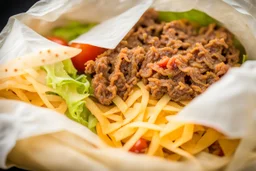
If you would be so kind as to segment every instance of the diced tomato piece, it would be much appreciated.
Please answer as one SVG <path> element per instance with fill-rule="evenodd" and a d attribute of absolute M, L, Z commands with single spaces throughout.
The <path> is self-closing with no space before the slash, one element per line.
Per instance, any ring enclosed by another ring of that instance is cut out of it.
<path fill-rule="evenodd" d="M 148 144 L 146 140 L 142 138 L 140 138 L 133 146 L 129 151 L 131 152 L 138 153 L 144 153 L 147 148 L 148 148 Z"/>
<path fill-rule="evenodd" d="M 61 45 L 68 46 L 68 42 L 65 40 L 59 37 L 53 36 L 49 36 L 46 38 L 52 41 Z"/>
<path fill-rule="evenodd" d="M 161 67 L 165 68 L 167 65 L 170 59 L 169 57 L 165 56 L 161 59 L 161 60 L 156 63 Z"/>
<path fill-rule="evenodd" d="M 105 51 L 107 50 L 105 49 L 100 47 L 94 46 L 87 44 L 73 43 L 69 46 L 76 48 L 82 49 L 82 52 L 76 56 L 72 58 L 72 61 L 75 67 L 79 72 L 83 72 L 85 67 L 84 65 L 87 61 L 91 60 L 95 60 L 96 57 L 101 54 Z"/>

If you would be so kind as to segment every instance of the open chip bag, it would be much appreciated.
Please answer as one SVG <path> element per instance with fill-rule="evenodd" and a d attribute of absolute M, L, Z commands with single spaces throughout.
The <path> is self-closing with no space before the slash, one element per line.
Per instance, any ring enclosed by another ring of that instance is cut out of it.
<path fill-rule="evenodd" d="M 25 13 L 12 16 L 0 36 L 0 168 L 6 169 L 13 166 L 30 170 L 202 170 L 256 170 L 256 100 L 256 56 L 256 2 L 252 0 L 199 0 L 195 1 L 185 0 L 114 0 L 110 1 L 98 0 L 67 0 L 63 1 L 41 0 L 34 5 Z M 84 54 L 88 59 L 78 58 Z"/>

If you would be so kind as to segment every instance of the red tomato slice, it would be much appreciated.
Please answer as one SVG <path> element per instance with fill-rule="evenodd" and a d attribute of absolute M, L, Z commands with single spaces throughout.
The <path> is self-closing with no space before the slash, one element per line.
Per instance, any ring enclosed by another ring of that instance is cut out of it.
<path fill-rule="evenodd" d="M 99 47 L 86 44 L 74 43 L 73 43 L 69 46 L 76 48 L 82 49 L 82 52 L 76 56 L 72 58 L 71 57 L 74 66 L 79 72 L 83 72 L 85 67 L 84 65 L 87 61 L 91 60 L 95 60 L 96 57 L 104 52 L 106 49 Z"/>
<path fill-rule="evenodd" d="M 138 153 L 144 153 L 145 151 L 148 147 L 147 141 L 145 139 L 141 138 L 140 138 L 129 151 L 131 152 Z"/>
<path fill-rule="evenodd" d="M 68 46 L 68 42 L 65 40 L 59 37 L 53 36 L 49 36 L 46 38 L 52 41 L 61 45 Z"/>

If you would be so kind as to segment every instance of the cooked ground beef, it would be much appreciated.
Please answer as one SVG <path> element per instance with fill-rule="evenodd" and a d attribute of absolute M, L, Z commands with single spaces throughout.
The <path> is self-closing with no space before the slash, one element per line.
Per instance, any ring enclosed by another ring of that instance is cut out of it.
<path fill-rule="evenodd" d="M 115 49 L 109 50 L 98 56 L 95 61 L 88 61 L 85 66 L 85 73 L 93 75 L 92 84 L 95 96 L 102 104 L 107 105 L 111 104 L 114 97 L 118 95 L 125 100 L 128 96 L 133 87 L 138 81 L 142 80 L 154 98 L 159 99 L 167 92 L 173 101 L 190 100 L 203 92 L 212 84 L 217 81 L 227 72 L 229 68 L 238 64 L 239 60 L 239 50 L 234 47 L 233 42 L 233 35 L 226 29 L 215 24 L 211 24 L 206 27 L 200 27 L 185 20 L 180 20 L 169 22 L 160 22 L 158 19 L 158 13 L 151 9 L 144 14 L 139 21 L 131 30 Z"/>

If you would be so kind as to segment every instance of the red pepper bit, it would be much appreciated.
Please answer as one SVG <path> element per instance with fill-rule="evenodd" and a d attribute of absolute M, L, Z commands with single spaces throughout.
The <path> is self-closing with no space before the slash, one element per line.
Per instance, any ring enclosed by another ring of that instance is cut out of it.
<path fill-rule="evenodd" d="M 140 138 L 133 146 L 129 151 L 131 152 L 138 153 L 145 153 L 146 149 L 148 148 L 148 144 L 146 140 L 142 138 Z"/>
<path fill-rule="evenodd" d="M 170 59 L 169 57 L 165 56 L 157 62 L 158 65 L 163 68 L 167 68 L 166 67 Z"/>

